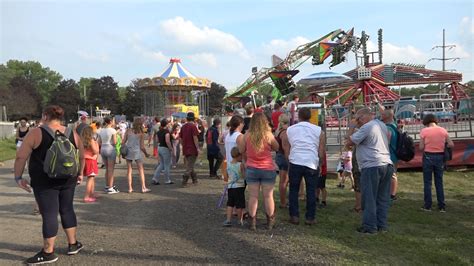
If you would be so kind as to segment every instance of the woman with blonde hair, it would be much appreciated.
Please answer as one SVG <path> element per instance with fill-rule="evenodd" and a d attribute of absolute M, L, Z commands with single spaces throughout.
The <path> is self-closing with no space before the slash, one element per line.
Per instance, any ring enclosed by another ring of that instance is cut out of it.
<path fill-rule="evenodd" d="M 276 172 L 272 158 L 271 151 L 279 151 L 279 144 L 273 135 L 267 119 L 263 113 L 257 113 L 252 116 L 249 127 L 243 138 L 238 144 L 240 152 L 245 157 L 246 171 L 245 175 L 249 190 L 249 201 L 250 229 L 256 231 L 256 215 L 258 204 L 258 199 L 260 188 L 263 191 L 264 203 L 266 211 L 267 221 L 267 227 L 270 231 L 275 225 L 275 205 L 273 197 L 273 192 L 276 176 Z"/>
<path fill-rule="evenodd" d="M 289 152 L 290 147 L 289 147 L 287 139 L 288 139 L 286 131 L 289 126 L 290 118 L 285 114 L 281 114 L 278 119 L 278 125 L 277 130 L 275 133 L 275 137 L 279 145 L 279 150 L 277 151 L 275 160 L 277 165 L 279 169 L 279 174 L 280 178 L 279 182 L 280 204 L 280 208 L 287 208 L 286 193 L 289 179 L 288 178 L 288 165 L 289 167 L 288 161 L 285 156 L 285 151 Z"/>
<path fill-rule="evenodd" d="M 97 142 L 93 137 L 93 130 L 91 126 L 87 126 L 83 128 L 81 134 L 81 138 L 84 148 L 85 168 L 84 166 L 83 176 L 87 177 L 86 190 L 85 188 L 84 203 L 91 203 L 96 201 L 95 188 L 95 178 L 98 174 L 98 165 L 97 160 L 99 152 L 99 146 Z"/>
<path fill-rule="evenodd" d="M 127 149 L 127 153 L 125 157 L 127 164 L 127 170 L 128 190 L 129 194 L 133 192 L 132 181 L 132 164 L 135 160 L 139 172 L 142 189 L 142 193 L 146 193 L 152 191 L 145 186 L 145 180 L 143 164 L 143 157 L 141 153 L 142 151 L 146 157 L 150 157 L 146 151 L 144 143 L 144 134 L 143 127 L 141 119 L 137 118 L 134 121 L 131 129 L 128 129 L 122 141 L 122 145 L 126 145 Z"/>

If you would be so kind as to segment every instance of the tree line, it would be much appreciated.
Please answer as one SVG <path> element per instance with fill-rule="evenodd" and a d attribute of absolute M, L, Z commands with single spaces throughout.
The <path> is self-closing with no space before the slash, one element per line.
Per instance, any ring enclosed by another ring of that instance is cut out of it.
<path fill-rule="evenodd" d="M 59 73 L 47 67 L 43 67 L 39 62 L 29 61 L 10 60 L 4 64 L 0 64 L 0 107 L 5 106 L 9 121 L 15 121 L 25 116 L 32 120 L 40 118 L 42 109 L 47 105 L 55 104 L 64 108 L 66 121 L 77 121 L 77 110 L 84 110 L 89 112 L 97 108 L 110 110 L 112 114 L 121 114 L 126 115 L 128 119 L 142 115 L 143 94 L 138 86 L 139 79 L 132 80 L 128 86 L 122 87 L 110 76 L 103 76 L 99 78 L 82 77 L 78 81 L 71 79 L 66 79 Z M 222 107 L 222 99 L 225 95 L 226 91 L 225 87 L 213 82 L 210 91 L 209 103 L 210 115 L 220 114 Z"/>

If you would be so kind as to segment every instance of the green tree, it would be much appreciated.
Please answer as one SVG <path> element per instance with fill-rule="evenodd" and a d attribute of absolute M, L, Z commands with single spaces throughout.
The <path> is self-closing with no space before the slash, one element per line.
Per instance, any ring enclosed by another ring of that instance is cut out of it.
<path fill-rule="evenodd" d="M 36 89 L 34 84 L 29 80 L 24 77 L 15 77 L 9 82 L 8 89 L 4 92 L 6 92 L 0 100 L 1 105 L 5 105 L 6 107 L 8 116 L 10 120 L 17 120 L 22 117 L 25 116 L 31 119 L 41 117 L 41 97 Z"/>
<path fill-rule="evenodd" d="M 91 106 L 95 109 L 97 107 L 104 109 L 108 109 L 115 114 L 119 112 L 120 105 L 120 101 L 118 91 L 118 84 L 114 81 L 112 77 L 108 76 L 104 76 L 99 79 L 94 79 L 91 83 L 91 88 L 89 96 L 88 95 L 87 105 Z"/>
<path fill-rule="evenodd" d="M 6 64 L 6 68 L 8 68 L 11 73 L 7 74 L 7 76 L 12 75 L 15 77 L 22 77 L 30 81 L 33 86 L 38 92 L 41 97 L 41 102 L 43 105 L 49 102 L 49 98 L 52 91 L 57 87 L 59 83 L 62 79 L 62 77 L 59 73 L 52 70 L 47 67 L 43 67 L 39 62 L 31 61 L 26 61 L 26 62 L 15 60 L 9 60 Z"/>
<path fill-rule="evenodd" d="M 211 87 L 209 91 L 209 98 L 208 96 L 209 102 L 209 115 L 212 116 L 216 115 L 220 115 L 222 111 L 223 101 L 223 99 L 227 92 L 226 88 L 223 86 L 212 81 L 211 86 Z"/>
<path fill-rule="evenodd" d="M 121 106 L 120 110 L 122 114 L 126 115 L 128 120 L 132 120 L 134 117 L 139 116 L 144 112 L 142 112 L 143 104 L 143 92 L 139 89 L 137 80 L 133 80 L 131 84 L 124 89 L 125 93 Z"/>
<path fill-rule="evenodd" d="M 74 80 L 70 79 L 61 81 L 57 88 L 51 93 L 49 104 L 59 105 L 64 109 L 65 113 L 65 118 L 66 122 L 71 122 L 77 120 L 77 112 L 81 103 L 80 92 L 79 94 L 78 85 Z"/>
<path fill-rule="evenodd" d="M 81 77 L 78 83 L 78 85 L 77 87 L 79 91 L 81 99 L 85 102 L 87 101 L 90 92 L 92 80 L 93 81 L 95 78 L 89 78 Z"/>

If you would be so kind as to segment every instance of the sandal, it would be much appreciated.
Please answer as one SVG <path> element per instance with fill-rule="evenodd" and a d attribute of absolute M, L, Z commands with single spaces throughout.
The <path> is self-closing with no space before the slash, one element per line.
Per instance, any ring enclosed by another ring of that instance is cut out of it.
<path fill-rule="evenodd" d="M 88 198 L 84 198 L 84 202 L 87 203 L 91 203 L 96 202 L 96 198 L 90 197 Z"/>
<path fill-rule="evenodd" d="M 151 192 L 151 189 L 145 188 L 146 189 L 142 189 L 142 193 L 147 193 Z"/>
<path fill-rule="evenodd" d="M 133 193 L 133 191 L 135 190 L 132 189 L 128 190 L 128 193 Z"/>

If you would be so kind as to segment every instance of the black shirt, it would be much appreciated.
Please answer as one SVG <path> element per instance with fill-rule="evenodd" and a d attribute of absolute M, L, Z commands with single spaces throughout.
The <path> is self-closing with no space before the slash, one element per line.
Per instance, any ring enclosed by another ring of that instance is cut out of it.
<path fill-rule="evenodd" d="M 165 147 L 168 148 L 168 145 L 166 143 L 166 134 L 170 134 L 169 130 L 161 128 L 160 129 L 157 134 L 158 139 L 160 148 L 161 147 Z"/>
<path fill-rule="evenodd" d="M 39 127 L 41 129 L 42 139 L 40 144 L 37 148 L 32 151 L 29 161 L 28 169 L 31 180 L 31 187 L 50 187 L 71 185 L 75 185 L 77 181 L 77 177 L 72 177 L 68 179 L 52 179 L 45 173 L 43 169 L 45 157 L 48 150 L 52 144 L 54 140 L 52 136 L 43 128 Z M 73 145 L 77 148 L 75 141 L 73 132 L 70 133 L 69 139 Z"/>

